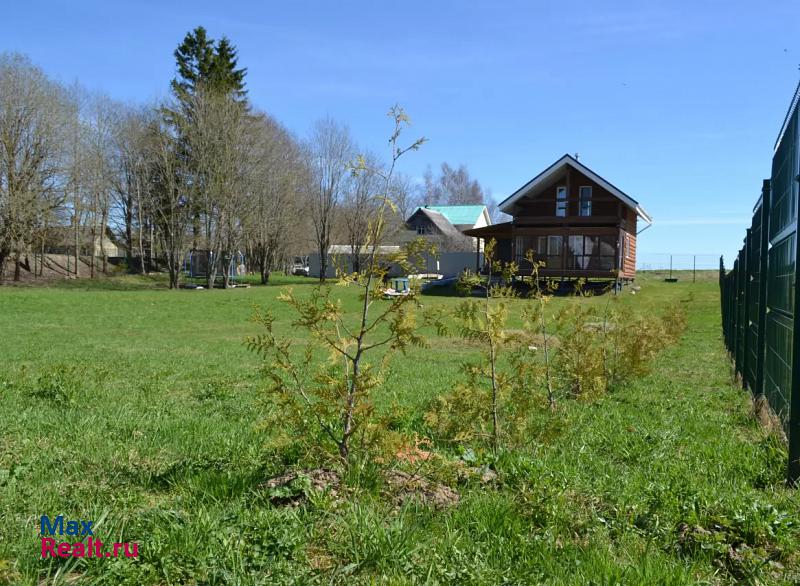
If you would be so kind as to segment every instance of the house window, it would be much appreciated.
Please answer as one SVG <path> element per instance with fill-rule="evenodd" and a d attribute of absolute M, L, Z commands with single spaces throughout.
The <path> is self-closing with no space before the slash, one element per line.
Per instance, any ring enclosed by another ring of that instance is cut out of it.
<path fill-rule="evenodd" d="M 626 233 L 624 243 L 625 257 L 626 259 L 630 259 L 630 237 Z"/>
<path fill-rule="evenodd" d="M 556 217 L 566 217 L 567 213 L 567 188 L 564 186 L 557 186 L 556 203 Z"/>
<path fill-rule="evenodd" d="M 613 236 L 581 235 L 570 235 L 565 243 L 565 257 L 566 261 L 565 268 L 576 270 L 588 270 L 605 271 L 614 269 L 617 246 L 617 238 Z"/>
<path fill-rule="evenodd" d="M 579 193 L 579 216 L 591 216 L 592 206 L 592 186 L 581 186 Z"/>
<path fill-rule="evenodd" d="M 563 237 L 560 235 L 549 235 L 548 238 L 547 254 L 546 259 L 546 269 L 563 269 L 563 256 L 562 252 L 563 248 Z"/>
<path fill-rule="evenodd" d="M 425 235 L 426 233 L 425 226 L 422 224 L 418 224 L 417 227 L 417 234 L 420 235 Z"/>

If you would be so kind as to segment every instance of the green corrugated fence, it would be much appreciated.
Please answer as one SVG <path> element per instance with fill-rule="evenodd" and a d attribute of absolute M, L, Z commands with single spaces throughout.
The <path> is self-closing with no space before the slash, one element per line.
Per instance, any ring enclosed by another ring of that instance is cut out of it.
<path fill-rule="evenodd" d="M 798 202 L 800 195 L 800 86 L 798 86 L 775 146 L 770 179 L 763 182 L 761 195 L 755 207 L 751 225 L 731 270 L 727 272 L 720 258 L 720 282 L 723 337 L 742 382 L 755 396 L 764 395 L 773 411 L 780 419 L 789 442 L 788 482 L 800 484 L 800 337 L 799 279 L 800 253 L 797 244 Z"/>

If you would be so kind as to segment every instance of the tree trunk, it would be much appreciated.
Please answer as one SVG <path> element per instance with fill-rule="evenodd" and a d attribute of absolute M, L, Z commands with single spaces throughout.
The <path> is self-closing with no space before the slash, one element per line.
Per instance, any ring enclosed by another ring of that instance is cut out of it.
<path fill-rule="evenodd" d="M 140 274 L 146 274 L 145 265 L 144 241 L 143 234 L 143 227 L 140 216 L 138 235 L 139 266 L 139 270 Z"/>
<path fill-rule="evenodd" d="M 104 275 L 107 274 L 108 266 L 108 256 L 104 245 L 105 243 L 105 236 L 107 221 L 107 215 L 108 213 L 105 209 L 102 214 L 102 222 L 100 234 L 100 244 L 102 259 L 102 272 Z"/>
<path fill-rule="evenodd" d="M 90 251 L 90 278 L 95 279 L 95 273 L 96 243 L 97 243 L 97 197 L 93 195 L 91 215 L 91 229 L 90 234 L 91 238 Z"/>
<path fill-rule="evenodd" d="M 143 231 L 144 226 L 143 222 L 142 203 L 141 193 L 140 195 L 138 180 L 137 183 L 137 211 L 138 233 L 139 266 L 140 274 L 145 274 L 144 255 L 143 240 L 144 242 Z"/>
<path fill-rule="evenodd" d="M 267 257 L 266 251 L 262 248 L 261 252 L 260 252 L 258 261 L 261 284 L 264 285 L 268 284 L 269 277 L 270 273 L 268 266 Z"/>
<path fill-rule="evenodd" d="M 148 254 L 149 258 L 149 264 L 150 268 L 154 267 L 155 263 L 154 258 L 154 227 L 151 221 L 149 228 L 150 232 L 149 239 L 149 250 Z"/>
<path fill-rule="evenodd" d="M 130 183 L 128 183 L 128 194 L 125 198 L 125 211 L 124 215 L 125 231 L 126 264 L 128 272 L 133 272 L 133 226 L 133 198 L 130 194 Z"/>
<path fill-rule="evenodd" d="M 201 231 L 200 222 L 200 217 L 199 213 L 195 213 L 193 217 L 192 224 L 192 250 L 197 250 L 199 247 L 199 236 Z"/>
<path fill-rule="evenodd" d="M 320 240 L 319 253 L 320 268 L 319 283 L 325 283 L 328 265 L 327 251 L 328 249 L 327 241 L 327 237 L 324 233 Z"/>
<path fill-rule="evenodd" d="M 213 289 L 214 284 L 216 276 L 216 257 L 212 250 L 206 251 L 207 261 L 207 272 L 206 285 L 208 289 Z"/>
<path fill-rule="evenodd" d="M 79 222 L 79 216 L 76 211 L 74 218 L 75 225 L 74 236 L 74 247 L 75 265 L 74 274 L 77 279 L 79 276 L 79 265 L 80 245 Z"/>
<path fill-rule="evenodd" d="M 19 283 L 21 275 L 20 270 L 21 264 L 19 251 L 16 251 L 14 261 L 14 275 L 13 280 Z"/>
<path fill-rule="evenodd" d="M 225 289 L 229 288 L 230 284 L 230 265 L 233 259 L 226 257 L 223 253 L 220 257 L 222 262 L 221 264 L 223 287 Z"/>
<path fill-rule="evenodd" d="M 179 289 L 179 276 L 180 278 L 179 261 L 176 254 L 171 253 L 168 255 L 169 261 L 169 274 L 170 278 L 169 289 Z"/>

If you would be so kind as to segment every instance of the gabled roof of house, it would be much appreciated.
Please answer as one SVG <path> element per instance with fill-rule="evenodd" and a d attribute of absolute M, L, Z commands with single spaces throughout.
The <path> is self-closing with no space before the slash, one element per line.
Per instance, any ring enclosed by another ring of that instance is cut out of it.
<path fill-rule="evenodd" d="M 453 225 L 467 225 L 474 226 L 478 221 L 481 215 L 487 209 L 485 205 L 481 204 L 479 205 L 430 205 L 422 206 L 423 208 L 437 212 L 442 215 Z"/>
<path fill-rule="evenodd" d="M 538 188 L 544 186 L 566 167 L 570 166 L 604 188 L 636 212 L 638 216 L 648 224 L 652 224 L 652 219 L 637 201 L 581 163 L 568 153 L 559 159 L 499 204 L 499 208 L 502 212 L 511 214 L 511 207 L 520 199 L 533 192 Z"/>
<path fill-rule="evenodd" d="M 415 211 L 408 219 L 409 223 L 417 214 L 421 214 L 428 218 L 439 231 L 444 235 L 450 237 L 458 237 L 463 235 L 443 214 L 427 207 L 418 207 Z"/>

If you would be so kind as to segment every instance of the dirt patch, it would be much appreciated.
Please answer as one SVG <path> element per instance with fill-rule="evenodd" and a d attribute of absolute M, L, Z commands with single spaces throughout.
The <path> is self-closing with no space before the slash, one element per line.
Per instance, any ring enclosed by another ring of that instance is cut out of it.
<path fill-rule="evenodd" d="M 15 285 L 22 286 L 41 285 L 45 286 L 55 281 L 70 280 L 78 278 L 88 278 L 91 272 L 91 257 L 81 256 L 79 260 L 79 277 L 75 276 L 75 260 L 73 256 L 60 254 L 48 254 L 43 256 L 38 254 L 22 257 L 20 265 L 19 280 L 14 280 L 15 272 L 15 263 L 13 258 L 7 259 L 3 276 L 3 285 Z M 102 271 L 102 258 L 95 257 L 95 272 L 97 277 L 105 276 Z M 117 271 L 110 262 L 107 266 L 108 274 L 113 274 Z"/>
<path fill-rule="evenodd" d="M 327 493 L 335 500 L 342 498 L 343 490 L 340 473 L 325 467 L 302 471 L 290 471 L 270 479 L 260 485 L 261 489 L 266 491 L 270 502 L 277 506 L 297 506 L 305 502 L 310 495 Z M 383 474 L 386 485 L 385 493 L 398 507 L 413 500 L 438 508 L 444 508 L 458 504 L 460 497 L 458 493 L 449 487 L 432 481 L 422 476 L 397 470 L 389 470 Z M 493 481 L 491 477 L 486 482 Z"/>
<path fill-rule="evenodd" d="M 677 527 L 677 536 L 678 546 L 681 553 L 692 555 L 712 555 L 713 563 L 737 580 L 744 580 L 751 577 L 755 568 L 761 568 L 778 581 L 785 578 L 783 565 L 777 561 L 784 554 L 775 543 L 764 539 L 748 543 L 747 535 L 736 528 L 713 522 L 706 527 L 681 523 Z"/>
<path fill-rule="evenodd" d="M 784 443 L 788 443 L 780 418 L 772 410 L 767 400 L 765 395 L 761 394 L 752 399 L 751 408 L 752 416 L 758 420 L 760 424 L 770 432 L 779 436 Z"/>
<path fill-rule="evenodd" d="M 335 499 L 341 493 L 341 479 L 339 473 L 333 470 L 325 468 L 318 468 L 305 471 L 291 471 L 272 478 L 263 483 L 260 487 L 268 492 L 270 503 L 279 506 L 296 506 L 305 501 L 312 491 L 319 494 L 327 493 Z"/>
<path fill-rule="evenodd" d="M 458 504 L 460 500 L 459 494 L 449 487 L 431 481 L 421 476 L 395 470 L 385 472 L 385 478 L 389 491 L 389 495 L 398 507 L 413 500 L 439 508 L 444 508 Z"/>
<path fill-rule="evenodd" d="M 528 331 L 520 329 L 506 329 L 502 331 L 506 337 L 513 339 L 524 340 L 529 343 L 529 350 L 536 351 L 544 348 L 545 337 L 540 333 L 532 333 Z M 560 341 L 557 335 L 551 333 L 547 333 L 546 338 L 548 349 L 555 349 L 560 345 Z"/>

